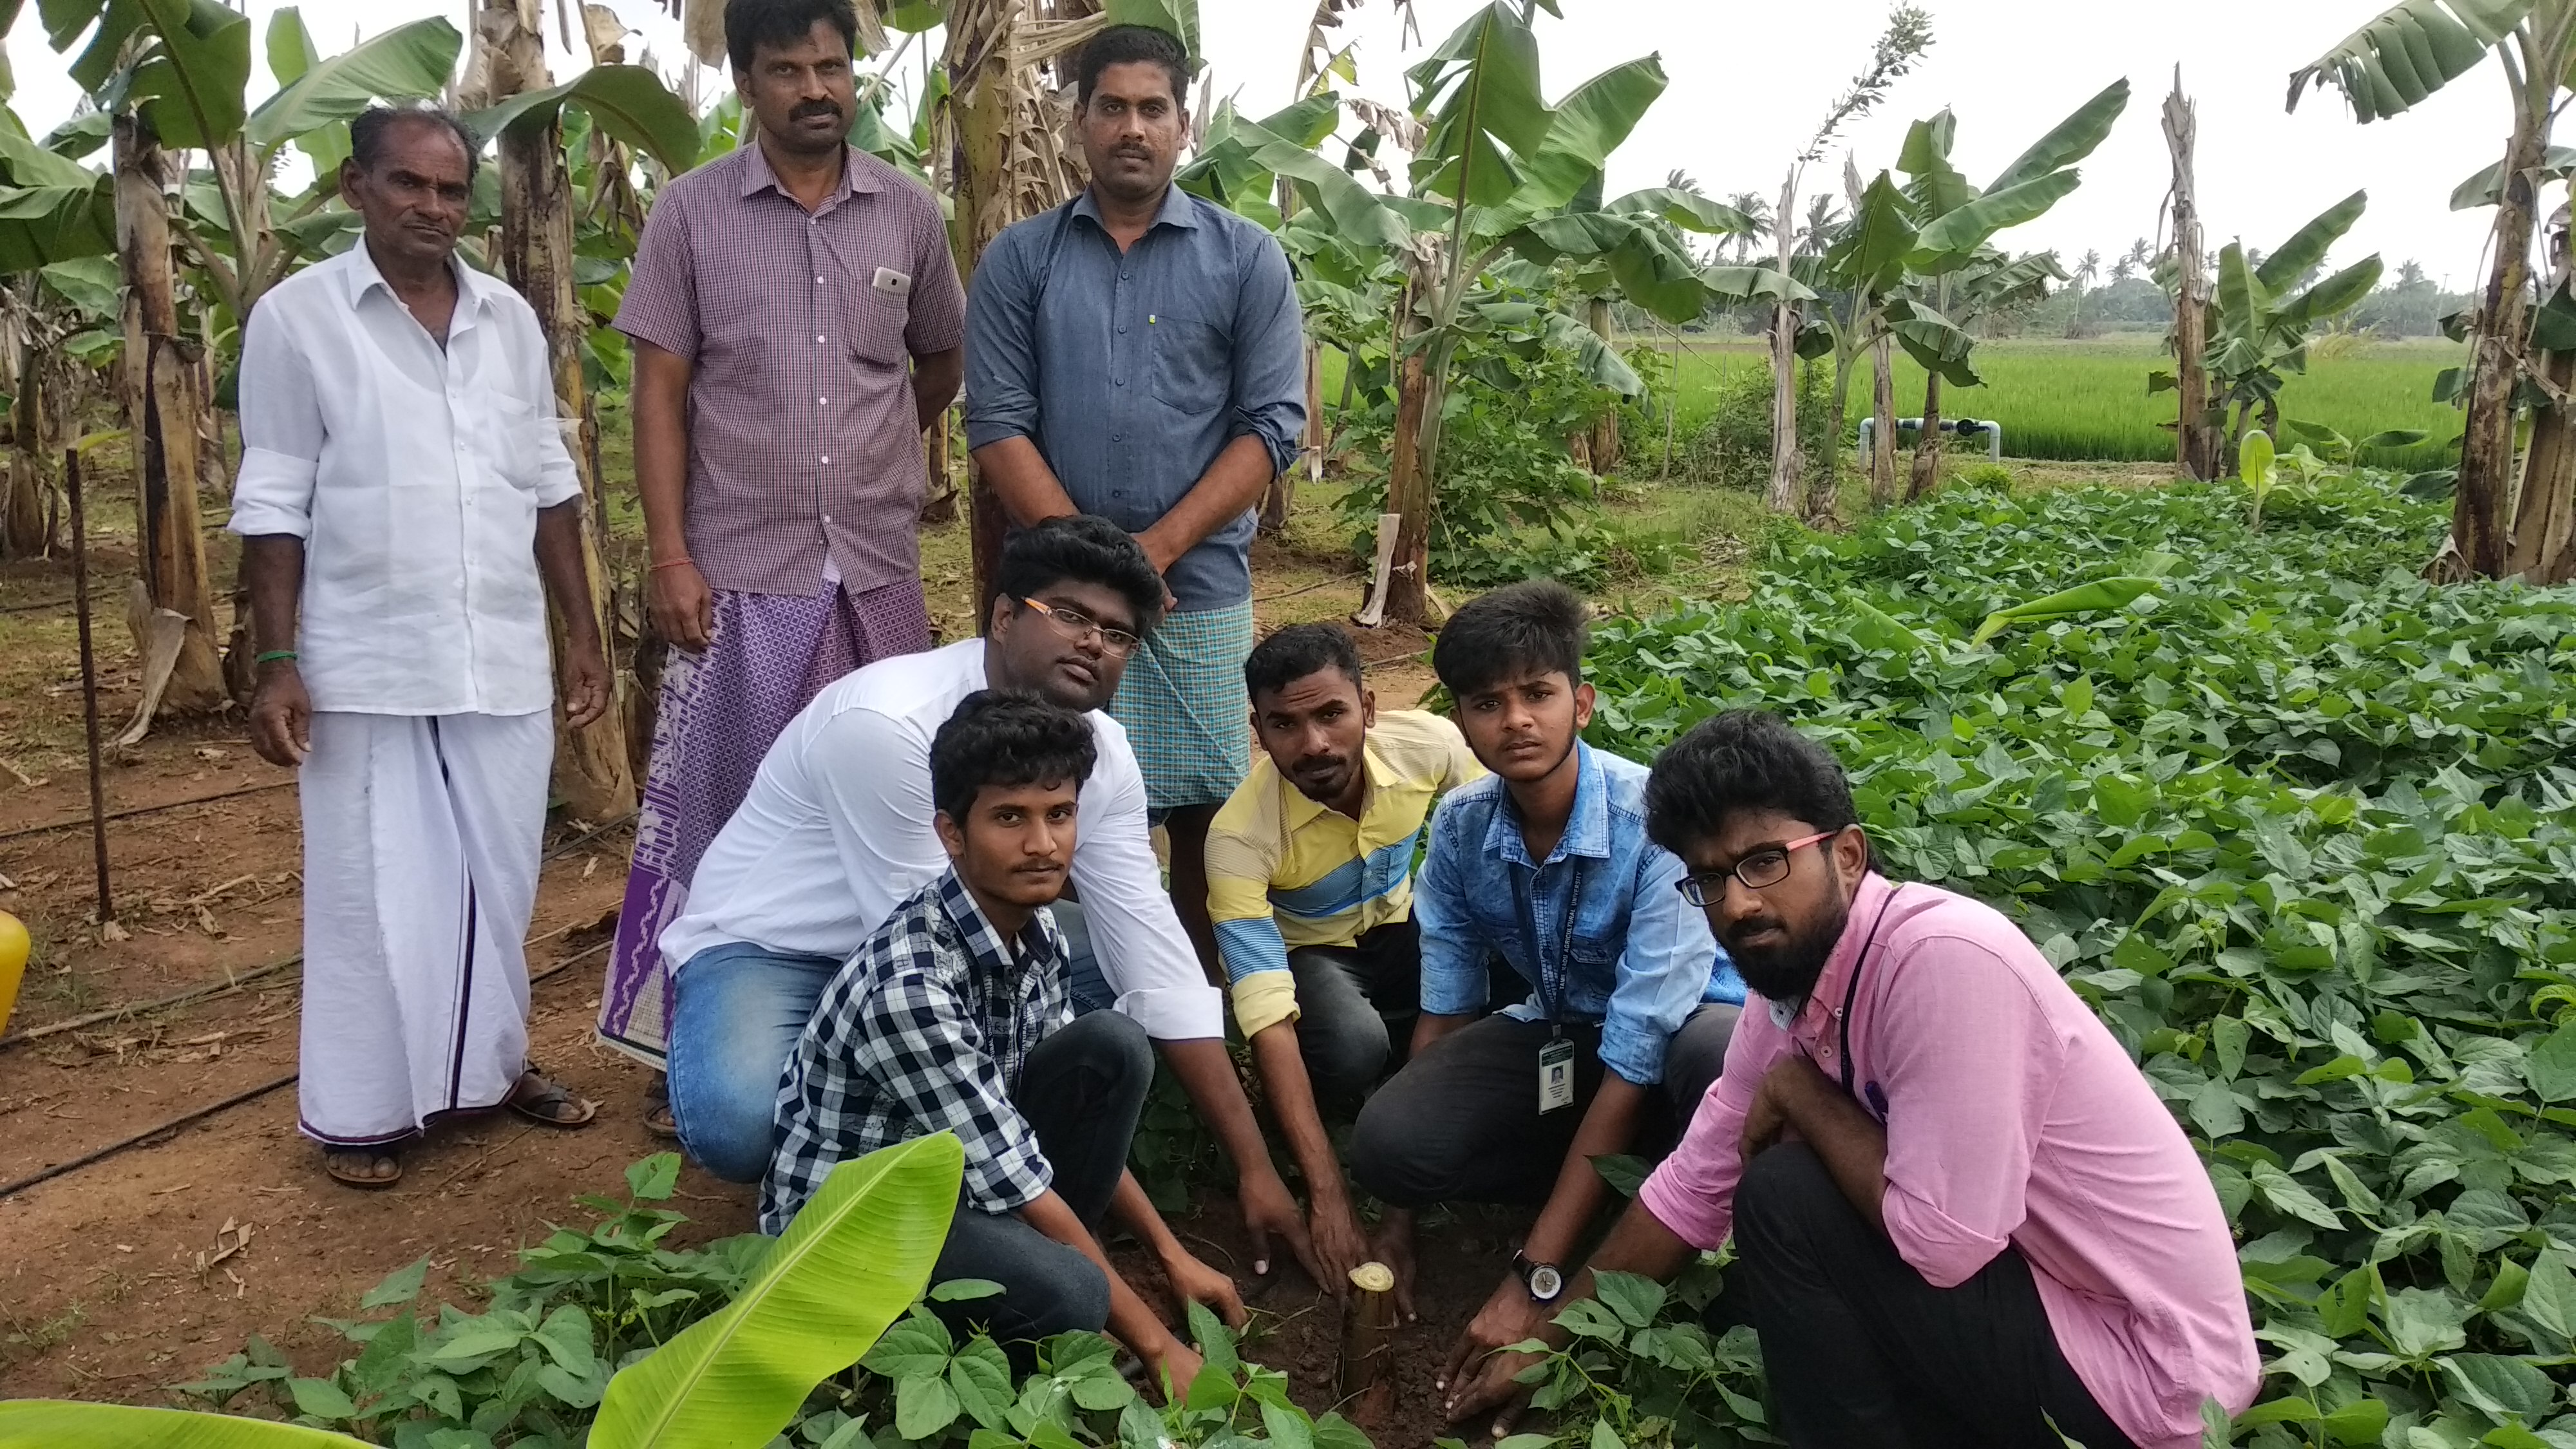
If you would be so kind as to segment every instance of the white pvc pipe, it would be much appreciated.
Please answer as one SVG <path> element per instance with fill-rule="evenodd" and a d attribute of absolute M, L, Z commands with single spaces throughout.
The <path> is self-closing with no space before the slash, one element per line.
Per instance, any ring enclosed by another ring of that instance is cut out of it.
<path fill-rule="evenodd" d="M 2003 430 L 1999 422 L 1968 419 L 1943 421 L 1942 430 L 1955 434 L 1972 430 L 1983 433 L 1987 442 L 1990 460 L 1999 464 L 2002 456 Z M 1860 453 L 1866 456 L 1871 452 L 1874 435 L 1875 417 L 1865 417 L 1859 420 L 1858 446 Z M 1921 417 L 1896 419 L 1900 437 L 1909 428 L 1919 434 L 1922 424 Z"/>

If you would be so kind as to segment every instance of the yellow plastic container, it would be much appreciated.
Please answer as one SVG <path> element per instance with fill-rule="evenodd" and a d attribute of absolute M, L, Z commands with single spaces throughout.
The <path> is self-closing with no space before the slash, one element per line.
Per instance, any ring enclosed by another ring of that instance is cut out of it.
<path fill-rule="evenodd" d="M 30 935 L 22 922 L 13 915 L 0 910 L 0 1033 L 5 1033 L 19 992 L 25 966 L 31 951 Z"/>

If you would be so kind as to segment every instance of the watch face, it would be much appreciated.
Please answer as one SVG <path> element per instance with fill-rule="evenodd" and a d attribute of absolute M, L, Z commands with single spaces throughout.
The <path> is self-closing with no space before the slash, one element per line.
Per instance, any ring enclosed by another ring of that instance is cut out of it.
<path fill-rule="evenodd" d="M 1527 1284 L 1528 1290 L 1535 1299 L 1542 1301 L 1551 1301 L 1559 1295 L 1563 1286 L 1562 1274 L 1557 1267 L 1548 1265 L 1536 1265 L 1530 1271 Z"/>

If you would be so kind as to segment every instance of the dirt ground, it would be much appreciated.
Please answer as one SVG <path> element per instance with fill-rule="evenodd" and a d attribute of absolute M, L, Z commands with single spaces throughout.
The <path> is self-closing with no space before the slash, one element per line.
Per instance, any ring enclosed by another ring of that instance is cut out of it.
<path fill-rule="evenodd" d="M 359 1295 L 389 1271 L 432 1253 L 431 1291 L 463 1301 L 557 1222 L 581 1220 L 574 1195 L 617 1191 L 625 1165 L 663 1147 L 640 1127 L 645 1071 L 591 1040 L 604 940 L 622 889 L 627 832 L 556 820 L 528 952 L 534 985 L 530 1052 L 549 1073 L 602 1104 L 593 1126 L 560 1133 L 501 1114 L 446 1125 L 405 1155 L 405 1180 L 384 1193 L 344 1189 L 320 1175 L 317 1150 L 295 1132 L 295 1090 L 284 1084 L 0 1200 L 0 1394 L 154 1403 L 259 1333 L 315 1372 L 346 1346 L 312 1317 L 353 1315 Z M 292 777 L 251 753 L 238 714 L 163 725 L 104 772 L 109 813 L 108 835 L 118 932 L 97 926 L 69 567 L 61 561 L 0 564 L 0 907 L 27 921 L 37 945 L 0 1059 L 0 1186 L 20 1180 L 196 1110 L 276 1082 L 295 1067 L 298 973 L 287 961 L 299 947 L 300 847 Z M 1457 1332 L 1491 1288 L 1520 1223 L 1470 1217 L 1426 1237 L 1419 1326 L 1401 1335 L 1399 1409 L 1377 1440 L 1388 1449 L 1425 1445 L 1436 1432 L 1428 1384 Z M 1249 1355 L 1291 1374 L 1303 1402 L 1329 1406 L 1338 1318 L 1291 1265 L 1250 1293 L 1260 1312 Z M 1350 613 L 1360 585 L 1322 520 L 1302 516 L 1287 548 L 1264 542 L 1255 565 L 1263 626 Z M 1381 703 L 1409 707 L 1431 683 L 1419 632 L 1382 630 L 1362 640 Z M 693 1216 L 685 1241 L 750 1230 L 754 1193 L 689 1169 L 674 1205 Z M 96 604 L 103 722 L 111 736 L 135 706 L 135 655 L 117 607 Z M 968 626 L 962 528 L 951 524 L 924 538 L 934 615 L 948 638 Z M 102 599 L 117 600 L 131 569 L 131 506 L 111 495 L 94 503 L 94 574 Z M 1209 1196 L 1177 1227 L 1217 1266 L 1244 1270 L 1248 1258 L 1230 1200 Z M 235 986 L 171 1008 L 117 1013 L 69 1030 L 48 1027 L 243 978 Z M 214 578 L 233 576 L 231 539 L 208 530 Z"/>

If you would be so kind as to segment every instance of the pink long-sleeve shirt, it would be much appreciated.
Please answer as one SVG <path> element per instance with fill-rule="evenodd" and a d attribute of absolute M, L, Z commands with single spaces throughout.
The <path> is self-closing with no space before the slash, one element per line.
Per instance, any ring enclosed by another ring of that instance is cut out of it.
<path fill-rule="evenodd" d="M 1922 883 L 1895 887 L 1874 873 L 1859 885 L 1845 933 L 1797 1014 L 1751 997 L 1732 1037 L 1724 1075 L 1709 1089 L 1680 1147 L 1647 1179 L 1638 1201 L 1679 1238 L 1710 1250 L 1730 1233 L 1744 1116 L 1763 1075 L 1793 1052 L 1805 1053 L 1830 1079 L 1842 1080 L 1840 1017 L 1853 974 L 1876 927 L 1850 1012 L 1851 1089 L 1887 1130 L 1883 1222 L 1900 1256 L 1936 1288 L 1961 1284 L 2010 1246 L 2026 1258 L 2061 1352 L 2102 1409 L 2142 1449 L 2192 1449 L 2200 1443 L 2203 1396 L 2241 1412 L 2259 1388 L 2259 1362 L 2231 1233 L 2203 1166 L 2172 1116 L 2107 1029 L 2009 920 L 1985 904 Z"/>

